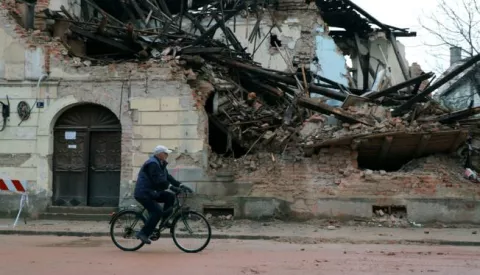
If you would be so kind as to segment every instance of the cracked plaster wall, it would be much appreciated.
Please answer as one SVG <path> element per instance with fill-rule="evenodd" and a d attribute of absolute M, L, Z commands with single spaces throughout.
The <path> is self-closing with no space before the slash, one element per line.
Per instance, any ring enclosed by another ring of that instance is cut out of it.
<path fill-rule="evenodd" d="M 268 14 L 264 14 L 263 18 L 259 26 L 260 37 L 257 37 L 257 42 L 248 40 L 257 18 L 251 17 L 247 19 L 241 16 L 237 16 L 235 22 L 231 20 L 226 24 L 233 32 L 241 44 L 251 54 L 257 46 L 258 49 L 254 56 L 254 60 L 266 68 L 282 71 L 286 71 L 290 70 L 289 66 L 292 64 L 293 58 L 297 58 L 308 67 L 311 67 L 313 71 L 319 75 L 326 77 L 348 86 L 346 61 L 343 55 L 336 45 L 332 38 L 324 32 L 324 23 L 316 9 L 314 10 L 308 10 L 285 12 L 275 12 L 273 18 Z M 277 35 L 282 45 L 280 46 L 281 54 L 276 48 L 270 45 L 270 36 L 267 36 L 265 40 L 260 44 L 263 39 L 268 33 L 274 22 L 281 28 L 274 27 L 271 33 Z M 227 43 L 222 30 L 218 29 L 214 37 Z M 319 59 L 318 63 L 313 64 L 312 61 L 316 55 Z M 183 27 L 191 27 L 191 25 L 186 19 Z M 201 23 L 207 25 L 210 20 L 206 20 Z"/>
<path fill-rule="evenodd" d="M 379 73 L 381 69 L 385 69 L 385 77 L 388 81 L 389 86 L 393 86 L 406 81 L 392 45 L 381 33 L 369 38 L 368 44 L 368 48 L 370 52 L 370 65 L 375 72 Z M 352 68 L 356 70 L 356 76 L 355 78 L 358 88 L 363 88 L 363 74 L 358 56 L 352 56 Z M 408 62 L 405 57 L 405 46 L 397 40 L 400 53 L 408 67 Z M 371 75 L 369 78 L 369 86 L 371 89 L 375 80 Z M 383 88 L 387 88 L 384 85 Z"/>
<path fill-rule="evenodd" d="M 293 58 L 298 57 L 302 63 L 309 65 L 313 73 L 333 80 L 348 87 L 350 82 L 349 70 L 344 54 L 328 34 L 328 28 L 316 10 L 302 10 L 304 11 L 275 12 L 273 21 L 270 15 L 265 14 L 260 24 L 260 37 L 256 39 L 258 43 L 247 41 L 256 22 L 255 17 L 245 18 L 238 15 L 235 21 L 231 20 L 226 24 L 234 33 L 241 44 L 251 53 L 257 46 L 258 49 L 254 56 L 254 60 L 266 68 L 282 71 L 288 71 Z M 368 38 L 367 48 L 370 52 L 370 64 L 374 71 L 385 68 L 387 82 L 385 84 L 392 86 L 405 81 L 403 74 L 392 45 L 381 33 L 380 33 Z M 275 47 L 271 47 L 269 35 L 259 47 L 258 45 L 270 29 L 274 21 L 279 25 L 281 33 L 277 27 L 272 28 L 272 34 L 277 35 L 282 42 L 281 50 L 284 58 Z M 352 55 L 352 67 L 356 72 L 354 80 L 359 88 L 363 88 L 363 77 L 358 56 Z M 405 59 L 404 61 L 408 66 L 408 62 L 405 58 L 405 46 L 397 41 L 401 56 Z M 227 43 L 222 31 L 218 29 L 214 37 Z M 337 100 L 328 100 L 329 105 L 340 105 Z M 374 83 L 375 79 L 370 76 L 369 83 L 370 88 Z M 192 27 L 186 19 L 183 26 Z M 202 24 L 206 26 L 210 20 L 205 20 Z M 318 62 L 313 62 L 313 57 L 317 57 Z M 312 94 L 313 97 L 321 95 Z M 385 67 L 379 65 L 385 63 Z M 379 88 L 378 84 L 374 86 Z"/>
<path fill-rule="evenodd" d="M 82 16 L 81 15 L 81 4 L 82 0 L 49 0 L 48 7 L 49 9 L 54 10 L 60 10 L 60 7 L 63 5 L 69 13 L 78 17 Z"/>
<path fill-rule="evenodd" d="M 310 68 L 314 74 L 325 77 L 349 87 L 348 75 L 348 71 L 345 57 L 333 40 L 325 31 L 324 23 L 317 11 L 294 11 L 292 12 L 278 12 L 274 14 L 274 21 L 270 16 L 265 16 L 260 25 L 261 38 L 257 38 L 257 45 L 258 49 L 254 56 L 254 60 L 267 68 L 282 71 L 289 71 L 293 59 L 298 60 L 300 64 L 305 64 L 306 69 Z M 255 42 L 249 43 L 248 37 L 255 24 L 256 20 L 252 18 L 248 20 L 240 17 L 236 19 L 235 35 L 242 45 L 252 52 L 255 47 Z M 282 43 L 280 48 L 281 54 L 277 48 L 270 45 L 270 37 L 268 36 L 262 44 L 258 46 L 260 42 L 267 34 L 271 27 L 273 21 L 277 22 L 282 31 L 280 32 L 278 28 L 274 27 L 272 31 Z M 330 99 L 326 103 L 333 105 L 340 105 L 341 102 Z M 225 39 L 220 29 L 216 34 L 216 37 Z M 227 25 L 234 31 L 234 24 L 231 20 Z M 320 95 L 316 94 L 312 94 L 311 97 L 323 97 Z M 318 61 L 313 61 L 314 57 L 317 57 Z"/>
<path fill-rule="evenodd" d="M 471 69 L 461 74 L 445 85 L 437 92 L 437 96 L 442 104 L 447 107 L 453 110 L 460 110 L 467 109 L 473 99 L 473 106 L 471 107 L 476 107 L 480 106 L 480 99 L 478 85 L 477 83 L 480 83 L 480 71 L 477 71 L 475 67 L 472 67 Z"/>

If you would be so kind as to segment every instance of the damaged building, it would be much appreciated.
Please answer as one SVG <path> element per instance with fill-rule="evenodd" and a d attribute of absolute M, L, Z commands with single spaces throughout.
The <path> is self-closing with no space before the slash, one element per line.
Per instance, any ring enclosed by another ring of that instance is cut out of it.
<path fill-rule="evenodd" d="M 324 217 L 372 217 L 378 207 L 392 206 L 407 211 L 409 219 L 417 221 L 480 222 L 479 187 L 463 177 L 463 159 L 449 157 L 465 145 L 470 130 L 457 122 L 477 114 L 477 106 L 452 110 L 434 100 L 432 94 L 480 60 L 477 55 L 437 78 L 414 63 L 409 66 L 400 37 L 415 37 L 416 32 L 384 24 L 350 0 L 284 1 L 203 0 L 189 1 L 153 0 L 126 0 L 113 4 L 108 0 L 49 0 L 21 2 L 3 0 L 0 15 L 0 99 L 4 108 L 2 130 L 0 134 L 0 171 L 3 177 L 28 180 L 32 215 L 53 219 L 58 213 L 103 213 L 133 204 L 132 192 L 139 169 L 155 145 L 162 144 L 176 150 L 170 157 L 170 172 L 197 192 L 193 202 L 198 209 L 248 218 L 275 217 L 301 218 Z M 1 193 L 1 212 L 12 213 L 18 209 L 18 196 Z"/>

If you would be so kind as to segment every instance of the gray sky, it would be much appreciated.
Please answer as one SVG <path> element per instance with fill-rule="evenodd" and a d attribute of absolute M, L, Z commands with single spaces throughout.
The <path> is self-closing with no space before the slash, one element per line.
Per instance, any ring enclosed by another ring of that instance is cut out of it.
<path fill-rule="evenodd" d="M 424 71 L 434 70 L 439 66 L 438 62 L 446 68 L 448 65 L 448 61 L 446 58 L 448 55 L 448 49 L 442 51 L 443 56 L 441 60 L 434 58 L 430 52 L 433 50 L 424 43 L 435 43 L 436 41 L 428 32 L 422 29 L 419 22 L 419 18 L 426 14 L 429 15 L 434 11 L 437 4 L 437 0 L 354 0 L 352 1 L 379 20 L 380 22 L 402 28 L 410 28 L 411 31 L 417 31 L 417 37 L 405 38 L 399 39 L 406 48 L 406 57 L 409 63 L 418 62 Z"/>

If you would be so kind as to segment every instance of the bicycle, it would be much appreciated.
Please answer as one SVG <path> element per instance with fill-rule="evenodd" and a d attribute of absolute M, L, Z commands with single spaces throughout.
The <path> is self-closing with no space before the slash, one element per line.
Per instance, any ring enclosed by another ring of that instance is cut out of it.
<path fill-rule="evenodd" d="M 198 253 L 205 249 L 209 244 L 211 237 L 211 227 L 207 219 L 201 214 L 190 209 L 185 203 L 189 193 L 194 193 L 190 188 L 182 186 L 181 188 L 173 187 L 169 189 L 175 192 L 175 202 L 170 215 L 166 218 L 161 220 L 158 227 L 150 237 L 151 242 L 160 239 L 161 232 L 168 228 L 166 224 L 171 221 L 170 233 L 175 244 L 181 251 L 188 253 Z M 146 209 L 144 208 L 140 211 L 125 209 L 113 214 L 110 223 L 110 235 L 113 242 L 118 248 L 124 251 L 135 251 L 146 245 L 141 240 L 137 239 L 136 234 L 146 223 L 146 219 L 145 215 Z M 192 249 L 188 249 L 184 246 L 180 244 L 180 239 L 185 236 L 188 240 L 197 237 L 206 237 L 205 243 L 196 248 Z M 192 225 L 196 225 L 196 222 L 191 223 L 187 222 L 187 218 L 193 217 L 197 218 L 197 221 L 203 221 L 206 225 L 205 231 L 200 234 L 193 234 Z M 133 216 L 133 220 L 132 224 L 124 227 L 118 225 L 119 220 L 127 216 Z M 119 241 L 124 239 L 140 242 L 131 248 L 120 245 Z M 181 230 L 176 227 L 182 224 L 186 227 L 185 231 L 191 235 L 177 233 Z M 121 233 L 115 234 L 114 230 L 118 228 L 124 229 Z M 140 221 L 143 223 L 137 230 L 135 227 Z M 117 240 L 117 234 L 121 238 Z M 185 198 L 181 200 L 182 195 Z"/>

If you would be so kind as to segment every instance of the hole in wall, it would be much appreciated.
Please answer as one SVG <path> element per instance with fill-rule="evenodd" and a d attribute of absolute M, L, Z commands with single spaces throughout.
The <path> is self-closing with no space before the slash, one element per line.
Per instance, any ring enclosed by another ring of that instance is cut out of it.
<path fill-rule="evenodd" d="M 394 216 L 394 217 L 399 219 L 403 219 L 407 218 L 407 210 L 406 206 L 402 205 L 373 205 L 372 208 L 373 215 L 379 217 L 390 216 Z"/>
<path fill-rule="evenodd" d="M 378 157 L 372 157 L 363 155 L 359 152 L 358 159 L 357 157 L 358 165 L 359 169 L 365 170 L 366 169 L 377 171 L 383 170 L 387 172 L 394 172 L 400 170 L 403 166 L 412 161 L 412 158 L 405 157 L 405 158 L 400 157 L 394 158 L 390 158 L 383 160 L 379 160 Z"/>
<path fill-rule="evenodd" d="M 85 54 L 88 56 L 95 57 L 99 57 L 115 59 L 123 59 L 128 57 L 132 55 L 131 54 L 130 52 L 126 52 L 118 51 L 118 48 L 99 42 L 89 39 L 88 38 L 85 42 Z M 137 47 L 135 50 L 139 52 L 143 50 Z"/>
<path fill-rule="evenodd" d="M 282 45 L 282 41 L 277 38 L 279 37 L 275 34 L 271 34 L 270 39 L 270 46 L 274 48 L 278 47 L 276 46 L 281 47 Z"/>
<path fill-rule="evenodd" d="M 233 217 L 234 215 L 234 208 L 232 207 L 228 207 L 210 206 L 207 205 L 203 207 L 203 214 L 206 215 L 214 217 Z"/>
<path fill-rule="evenodd" d="M 226 157 L 230 157 L 239 158 L 246 154 L 247 151 L 238 144 L 233 140 L 231 142 L 231 146 L 229 149 L 229 138 L 223 125 L 217 121 L 214 115 L 216 102 L 215 104 L 215 93 L 212 93 L 207 99 L 205 103 L 205 110 L 209 116 L 208 121 L 208 142 L 213 152 L 219 155 Z"/>

